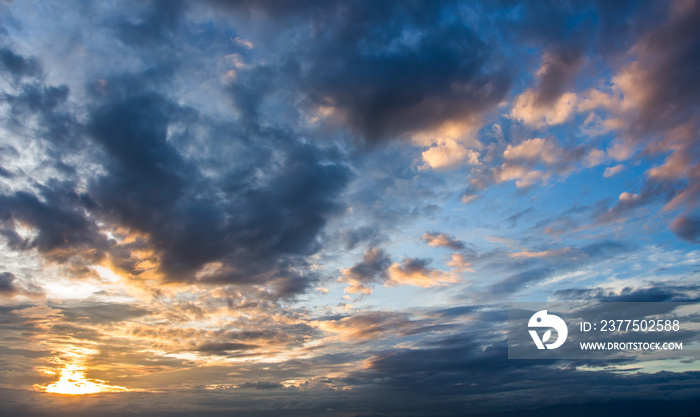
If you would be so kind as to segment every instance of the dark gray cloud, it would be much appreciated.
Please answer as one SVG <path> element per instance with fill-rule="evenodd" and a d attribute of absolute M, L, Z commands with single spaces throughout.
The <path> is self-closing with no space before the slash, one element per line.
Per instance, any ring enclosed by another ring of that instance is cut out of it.
<path fill-rule="evenodd" d="M 628 72 L 633 78 L 633 88 L 643 88 L 636 101 L 640 112 L 635 127 L 637 131 L 645 129 L 658 129 L 665 130 L 679 125 L 698 116 L 698 97 L 700 97 L 700 84 L 695 76 L 698 63 L 700 59 L 700 29 L 697 24 L 700 19 L 700 6 L 693 2 L 689 2 L 686 8 L 678 7 L 675 15 L 661 26 L 642 37 L 638 45 L 638 63 Z"/>
<path fill-rule="evenodd" d="M 1 196 L 0 213 L 4 234 L 12 246 L 19 249 L 37 248 L 41 252 L 54 254 L 52 259 L 62 261 L 88 249 L 93 262 L 109 250 L 119 266 L 133 273 L 134 265 L 127 252 L 115 247 L 99 230 L 94 221 L 95 215 L 110 224 L 148 235 L 144 244 L 154 250 L 159 261 L 159 269 L 168 281 L 190 281 L 207 262 L 222 262 L 220 272 L 206 278 L 211 282 L 275 282 L 274 288 L 278 295 L 286 297 L 305 291 L 315 277 L 291 272 L 292 265 L 303 267 L 302 258 L 320 249 L 319 235 L 329 217 L 342 208 L 337 198 L 351 177 L 339 151 L 328 145 L 322 148 L 299 140 L 295 133 L 257 126 L 255 120 L 242 120 L 240 124 L 221 127 L 190 108 L 177 104 L 156 90 L 167 84 L 173 70 L 156 67 L 137 74 L 128 73 L 110 77 L 89 85 L 95 101 L 91 107 L 87 124 L 83 127 L 66 109 L 70 91 L 65 87 L 44 86 L 41 80 L 20 86 L 18 94 L 5 96 L 18 129 L 23 129 L 26 118 L 36 115 L 57 167 L 74 175 L 75 167 L 63 162 L 76 152 L 77 143 L 105 167 L 107 174 L 87 177 L 88 191 L 75 192 L 75 183 L 52 181 L 37 186 L 39 196 L 25 190 Z M 211 144 L 248 157 L 215 180 L 203 177 L 201 161 L 194 161 L 175 146 L 188 139 L 182 137 L 168 138 L 168 129 L 185 122 L 209 131 Z M 27 242 L 15 231 L 15 222 L 27 223 L 38 230 L 38 235 Z M 36 62 L 14 54 L 14 62 Z M 25 68 L 23 74 L 39 76 Z M 225 142 L 221 136 L 234 138 Z"/>
<path fill-rule="evenodd" d="M 504 96 L 510 84 L 506 73 L 488 73 L 483 70 L 488 51 L 475 34 L 463 27 L 456 26 L 437 29 L 424 34 L 415 45 L 400 46 L 394 51 L 366 53 L 362 45 L 369 43 L 378 44 L 379 39 L 368 39 L 356 33 L 344 44 L 321 45 L 315 56 L 304 57 L 310 65 L 299 73 L 299 84 L 307 90 L 308 104 L 335 107 L 349 126 L 370 141 L 399 137 L 407 133 L 435 128 L 446 120 L 475 118 L 498 103 Z M 390 32 L 378 35 L 384 44 L 401 35 L 401 29 L 385 26 Z M 346 25 L 345 19 L 332 23 Z M 377 26 L 384 22 L 376 22 Z"/>
<path fill-rule="evenodd" d="M 249 388 L 266 390 L 273 389 L 279 389 L 284 388 L 280 382 L 266 381 L 247 381 L 242 384 L 238 386 L 241 388 Z"/>
<path fill-rule="evenodd" d="M 83 304 L 79 303 L 66 303 L 52 307 L 60 309 L 64 317 L 82 324 L 88 323 L 97 324 L 102 324 L 120 322 L 137 319 L 153 312 L 149 309 L 129 304 L 107 303 L 96 303 L 92 302 Z"/>
<path fill-rule="evenodd" d="M 684 240 L 693 243 L 700 243 L 700 216 L 680 216 L 671 223 L 671 228 L 675 234 Z"/>
<path fill-rule="evenodd" d="M 575 76 L 581 65 L 583 58 L 582 50 L 574 45 L 558 45 L 557 48 L 547 52 L 543 56 L 541 68 L 538 72 L 538 84 L 536 90 L 535 106 L 550 106 L 571 86 L 573 77 Z"/>
<path fill-rule="evenodd" d="M 14 274 L 7 272 L 2 272 L 0 275 L 0 293 L 5 293 L 5 294 L 18 292 L 14 284 L 15 278 Z"/>
<path fill-rule="evenodd" d="M 211 354 L 224 355 L 230 352 L 235 351 L 245 351 L 252 350 L 258 347 L 257 345 L 247 344 L 243 343 L 229 342 L 225 342 L 221 343 L 209 343 L 203 344 L 197 347 L 196 350 L 203 353 L 207 354 Z"/>
<path fill-rule="evenodd" d="M 7 72 L 16 80 L 18 80 L 24 77 L 32 77 L 38 75 L 41 71 L 41 67 L 38 61 L 34 58 L 26 58 L 16 53 L 8 47 L 4 47 L 0 49 L 0 63 Z"/>
<path fill-rule="evenodd" d="M 163 45 L 173 41 L 174 33 L 178 28 L 181 19 L 187 7 L 187 2 L 178 0 L 150 0 L 145 2 L 129 2 L 132 7 L 139 11 L 137 19 L 129 19 L 125 16 L 118 18 L 112 25 L 118 37 L 127 44 L 140 47 L 153 47 L 157 50 L 162 49 Z"/>
<path fill-rule="evenodd" d="M 14 249 L 30 249 L 35 248 L 50 257 L 57 259 L 63 259 L 74 251 L 78 254 L 90 255 L 93 261 L 98 261 L 103 252 L 110 244 L 106 237 L 98 233 L 98 228 L 93 222 L 86 218 L 83 208 L 84 202 L 90 199 L 85 195 L 78 195 L 70 188 L 70 184 L 54 183 L 40 187 L 41 194 L 45 201 L 41 201 L 35 195 L 21 191 L 8 195 L 0 195 L 0 219 L 3 225 L 2 233 Z M 21 237 L 15 230 L 15 221 L 27 224 L 37 229 L 38 233 L 35 237 L 26 239 Z"/>
<path fill-rule="evenodd" d="M 409 274 L 414 273 L 421 273 L 429 271 L 428 265 L 431 263 L 432 259 L 420 258 L 405 258 L 401 263 L 401 269 Z"/>
<path fill-rule="evenodd" d="M 697 302 L 699 297 L 692 295 L 700 290 L 700 286 L 686 285 L 672 285 L 661 283 L 652 283 L 652 286 L 644 288 L 634 287 L 626 287 L 619 290 L 613 290 L 602 288 L 583 289 L 579 288 L 564 289 L 555 291 L 553 295 L 560 299 L 570 301 L 594 301 L 617 302 Z"/>
<path fill-rule="evenodd" d="M 5 103 L 9 106 L 9 110 L 3 117 L 6 128 L 20 137 L 24 136 L 40 138 L 46 141 L 47 151 L 53 159 L 52 164 L 59 170 L 69 174 L 74 173 L 74 167 L 64 163 L 63 158 L 67 156 L 66 152 L 69 148 L 75 153 L 79 153 L 80 135 L 81 127 L 74 115 L 67 108 L 67 103 L 70 93 L 69 87 L 63 85 L 55 86 L 47 84 L 38 59 L 33 57 L 26 58 L 13 52 L 11 48 L 5 47 L 7 54 L 14 56 L 21 62 L 31 63 L 30 68 L 38 68 L 24 70 L 14 87 L 3 91 L 0 95 Z M 5 73 L 12 73 L 12 67 L 5 67 Z"/>
<path fill-rule="evenodd" d="M 304 291 L 309 283 L 287 270 L 297 261 L 290 257 L 310 255 L 319 249 L 318 235 L 328 218 L 341 208 L 336 199 L 350 178 L 350 172 L 338 159 L 339 153 L 300 142 L 293 135 L 270 129 L 228 127 L 229 131 L 215 129 L 193 109 L 182 107 L 160 94 L 148 90 L 137 92 L 128 85 L 98 98 L 103 103 L 92 111 L 88 132 L 107 154 L 106 166 L 110 174 L 90 180 L 89 192 L 101 213 L 113 222 L 150 235 L 149 243 L 160 257 L 160 271 L 171 281 L 193 280 L 195 273 L 207 263 L 219 261 L 224 265 L 219 272 L 205 279 L 211 282 L 255 282 L 285 278 L 285 283 L 279 286 L 279 293 L 286 296 Z M 199 125 L 214 135 L 232 135 L 234 140 L 226 142 L 211 136 L 212 146 L 221 146 L 221 153 L 235 150 L 239 154 L 248 154 L 249 158 L 231 166 L 216 180 L 205 178 L 197 164 L 174 147 L 167 134 L 168 127 L 183 123 Z"/>
<path fill-rule="evenodd" d="M 388 279 L 387 269 L 391 264 L 391 259 L 382 249 L 373 247 L 368 249 L 362 257 L 362 261 L 349 268 L 342 270 L 343 275 L 342 280 L 351 285 L 345 291 L 353 293 L 366 293 L 371 292 L 370 285 L 374 283 L 382 283 Z"/>
<path fill-rule="evenodd" d="M 127 415 L 136 404 L 144 404 L 144 410 L 138 414 L 147 417 L 188 417 L 194 414 L 205 417 L 229 417 L 233 416 L 270 417 L 279 416 L 282 412 L 285 416 L 298 417 L 345 416 L 360 417 L 385 417 L 398 409 L 402 416 L 417 417 L 452 417 L 456 416 L 495 417 L 527 417 L 564 415 L 574 417 L 624 415 L 629 412 L 641 417 L 685 417 L 693 414 L 700 404 L 694 398 L 643 399 L 624 397 L 609 401 L 604 401 L 593 398 L 577 401 L 572 399 L 562 404 L 553 405 L 531 404 L 524 406 L 522 400 L 503 400 L 498 409 L 503 411 L 487 411 L 467 398 L 461 398 L 447 405 L 440 406 L 429 397 L 420 397 L 424 399 L 421 404 L 415 398 L 404 398 L 403 404 L 399 396 L 399 390 L 387 390 L 374 387 L 374 392 L 384 397 L 384 404 L 371 400 L 369 390 L 356 394 L 354 403 L 349 394 L 328 389 L 321 398 L 312 397 L 295 389 L 282 390 L 276 381 L 262 381 L 250 380 L 242 389 L 214 390 L 192 389 L 180 392 L 178 401 L 168 400 L 163 394 L 149 393 L 124 393 L 117 399 L 100 398 L 100 404 L 89 403 L 79 409 L 57 401 L 49 404 L 38 400 L 40 393 L 29 393 L 3 388 L 1 392 L 5 398 L 11 399 L 5 410 L 19 417 L 69 416 L 86 417 L 98 414 L 112 417 Z M 613 380 L 599 379 L 586 379 L 591 385 L 600 384 L 605 387 L 615 382 L 628 384 L 632 382 L 621 377 Z M 634 385 L 641 389 L 651 391 L 658 376 L 653 375 Z M 686 378 L 680 378 L 675 385 L 669 383 L 664 388 L 671 389 L 675 386 L 686 390 L 693 381 Z M 256 399 L 265 401 L 276 409 L 256 410 L 250 408 Z M 183 402 L 196 402 L 196 398 L 207 400 L 196 409 Z M 271 390 L 256 390 L 256 385 L 268 385 Z M 18 400 L 33 404 L 21 407 Z M 679 377 L 672 373 L 666 377 Z M 349 412 L 338 408 L 354 410 Z"/>
<path fill-rule="evenodd" d="M 288 29 L 301 38 L 291 51 L 285 39 L 283 55 L 287 57 L 279 70 L 290 75 L 296 90 L 302 92 L 307 110 L 313 113 L 318 106 L 332 107 L 336 116 L 352 130 L 370 142 L 402 137 L 409 133 L 434 128 L 447 120 L 472 120 L 492 108 L 505 96 L 510 84 L 510 76 L 506 66 L 493 57 L 495 50 L 484 43 L 476 31 L 464 24 L 454 6 L 440 2 L 425 4 L 398 2 L 379 3 L 364 1 L 355 3 L 350 7 L 342 2 L 305 2 L 293 8 L 278 2 L 214 2 L 234 12 L 259 11 L 271 17 L 276 29 Z M 303 16 L 313 22 L 313 32 L 301 31 L 296 25 L 305 23 L 293 17 Z M 455 12 L 456 21 L 442 18 L 443 13 Z"/>
<path fill-rule="evenodd" d="M 578 363 L 506 360 L 507 351 L 501 343 L 491 345 L 480 340 L 463 337 L 451 345 L 444 343 L 438 346 L 409 349 L 390 349 L 377 352 L 366 368 L 355 373 L 351 379 L 354 383 L 376 381 L 382 383 L 372 385 L 371 389 L 383 391 L 382 402 L 378 402 L 376 410 L 385 412 L 405 410 L 406 415 L 424 416 L 445 415 L 465 415 L 464 407 L 470 408 L 466 415 L 489 415 L 496 410 L 520 409 L 519 414 L 525 410 L 568 409 L 566 404 L 600 401 L 598 396 L 606 392 L 609 399 L 631 398 L 633 394 L 625 387 L 632 382 L 637 390 L 650 394 L 662 384 L 669 390 L 677 390 L 691 387 L 692 376 L 685 373 L 673 374 L 680 378 L 678 384 L 665 378 L 670 374 L 628 375 L 606 372 L 587 372 L 576 370 Z M 437 415 L 430 405 L 434 398 L 446 395 L 453 400 L 450 404 L 440 402 L 442 412 Z M 583 383 L 590 387 L 590 391 L 572 393 L 570 389 Z M 682 415 L 682 408 L 671 407 L 673 411 L 665 410 L 671 414 Z M 522 396 L 517 392 L 525 388 L 530 395 Z M 421 398 L 413 401 L 414 395 Z M 553 401 L 559 405 L 552 406 Z"/>
<path fill-rule="evenodd" d="M 634 2 L 584 2 L 573 8 L 557 2 L 546 2 L 524 6 L 509 1 L 476 3 L 472 6 L 488 17 L 488 25 L 470 19 L 468 12 L 453 3 L 436 1 L 425 4 L 406 2 L 355 2 L 350 8 L 342 2 L 305 1 L 292 7 L 278 1 L 211 1 L 215 6 L 259 23 L 256 29 L 268 42 L 281 33 L 281 43 L 290 56 L 280 69 L 286 74 L 291 74 L 296 90 L 302 92 L 311 111 L 317 106 L 331 107 L 345 124 L 371 142 L 404 136 L 413 132 L 432 129 L 447 121 L 474 119 L 494 108 L 508 93 L 514 72 L 508 63 L 518 58 L 504 59 L 501 48 L 508 44 L 529 44 L 548 51 L 540 81 L 538 99 L 543 104 L 555 100 L 570 84 L 582 61 L 582 53 L 588 49 L 619 51 L 630 46 L 639 32 L 658 17 L 658 8 L 651 3 L 642 7 Z M 503 13 L 503 8 L 518 8 L 517 13 L 509 15 Z M 497 46 L 492 43 L 496 38 L 507 39 Z M 288 34 L 293 34 L 295 41 L 290 43 Z M 311 30 L 304 26 L 311 22 Z"/>

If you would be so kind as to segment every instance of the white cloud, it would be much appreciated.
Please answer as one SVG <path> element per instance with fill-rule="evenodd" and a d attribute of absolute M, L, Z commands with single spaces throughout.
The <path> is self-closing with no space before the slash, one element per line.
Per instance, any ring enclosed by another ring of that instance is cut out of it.
<path fill-rule="evenodd" d="M 589 153 L 586 158 L 586 166 L 590 168 L 599 165 L 605 161 L 606 155 L 604 151 L 597 149 L 592 149 Z"/>
<path fill-rule="evenodd" d="M 628 192 L 624 192 L 620 194 L 619 199 L 620 202 L 631 202 L 640 199 L 640 195 L 638 194 L 630 193 Z"/>
<path fill-rule="evenodd" d="M 624 170 L 625 166 L 623 164 L 619 164 L 612 167 L 607 167 L 604 172 L 603 177 L 607 178 L 611 177 Z"/>
<path fill-rule="evenodd" d="M 506 163 L 497 170 L 495 177 L 498 182 L 501 182 L 513 180 L 517 180 L 515 185 L 519 188 L 527 187 L 532 185 L 539 181 L 546 181 L 551 177 L 551 173 L 540 170 L 530 170 L 526 167 L 521 165 L 509 164 Z"/>
<path fill-rule="evenodd" d="M 517 145 L 508 145 L 503 155 L 505 159 L 509 160 L 522 159 L 533 161 L 540 160 L 546 163 L 551 164 L 555 163 L 561 158 L 563 153 L 561 149 L 551 140 L 540 138 L 534 138 L 525 141 Z"/>
<path fill-rule="evenodd" d="M 464 163 L 471 165 L 475 165 L 479 164 L 479 153 L 471 149 L 466 148 L 456 141 L 451 140 L 438 143 L 422 153 L 422 158 L 425 163 L 422 168 L 429 167 L 435 169 L 447 169 L 456 167 Z"/>
<path fill-rule="evenodd" d="M 532 126 L 541 127 L 560 124 L 568 120 L 575 111 L 577 106 L 577 97 L 575 93 L 569 92 L 560 96 L 553 105 L 541 106 L 536 103 L 536 90 L 528 89 L 515 99 L 513 108 L 510 115 L 515 119 Z"/>

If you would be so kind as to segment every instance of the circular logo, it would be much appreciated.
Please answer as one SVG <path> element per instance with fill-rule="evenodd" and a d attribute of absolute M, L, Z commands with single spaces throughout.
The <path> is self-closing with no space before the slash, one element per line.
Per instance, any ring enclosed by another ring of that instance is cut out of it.
<path fill-rule="evenodd" d="M 543 334 L 541 339 L 536 330 L 528 330 L 531 336 L 538 349 L 555 349 L 561 346 L 565 341 L 568 335 L 568 329 L 565 322 L 558 316 L 551 314 L 547 314 L 547 310 L 540 310 L 531 317 L 528 323 L 528 328 L 550 328 Z M 553 328 L 557 333 L 557 338 L 555 342 L 547 343 L 551 337 Z"/>

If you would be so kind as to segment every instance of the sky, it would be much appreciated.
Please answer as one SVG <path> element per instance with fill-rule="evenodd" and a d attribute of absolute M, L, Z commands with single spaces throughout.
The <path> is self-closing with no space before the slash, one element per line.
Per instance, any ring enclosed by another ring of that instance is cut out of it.
<path fill-rule="evenodd" d="M 419 1 L 257 0 L 48 2 L 0 1 L 0 411 L 12 416 L 424 416 L 691 415 L 700 407 L 700 363 L 694 360 L 508 360 L 507 307 L 508 302 L 700 301 L 700 1 Z"/>

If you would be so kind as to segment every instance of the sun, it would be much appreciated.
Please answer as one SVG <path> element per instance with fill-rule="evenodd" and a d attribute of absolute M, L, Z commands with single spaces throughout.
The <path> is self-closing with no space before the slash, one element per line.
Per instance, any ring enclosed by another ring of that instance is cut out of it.
<path fill-rule="evenodd" d="M 121 392 L 130 391 L 126 388 L 104 384 L 103 381 L 86 379 L 83 368 L 77 365 L 68 365 L 61 370 L 61 374 L 59 380 L 51 384 L 46 387 L 46 392 L 59 394 L 74 395 L 78 395 L 91 394 L 105 392 Z"/>

